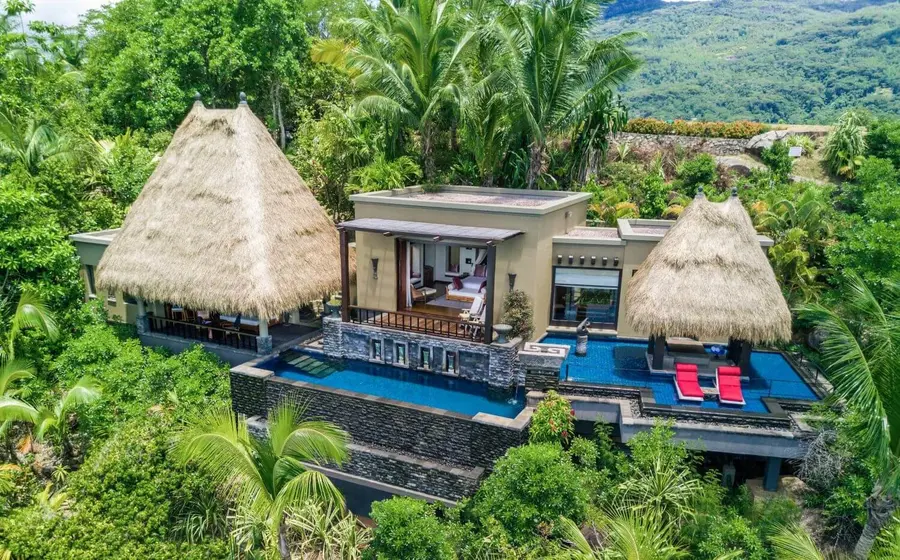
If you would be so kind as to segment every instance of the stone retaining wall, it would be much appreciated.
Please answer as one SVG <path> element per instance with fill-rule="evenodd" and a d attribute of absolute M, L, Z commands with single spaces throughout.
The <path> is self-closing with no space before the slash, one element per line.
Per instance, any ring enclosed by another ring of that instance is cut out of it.
<path fill-rule="evenodd" d="M 690 136 L 670 135 L 658 135 L 634 133 L 619 133 L 614 136 L 613 143 L 618 144 L 628 143 L 632 148 L 645 148 L 657 150 L 665 148 L 670 149 L 679 146 L 687 150 L 702 152 L 720 156 L 744 154 L 748 141 L 744 139 L 714 138 Z"/>
<path fill-rule="evenodd" d="M 430 362 L 426 369 L 436 372 L 443 372 L 446 352 L 455 352 L 457 356 L 457 372 L 460 377 L 489 384 L 494 387 L 508 388 L 516 384 L 517 366 L 517 349 L 521 339 L 514 339 L 504 344 L 495 343 L 488 345 L 466 340 L 453 339 L 376 327 L 369 325 L 342 322 L 339 318 L 323 318 L 323 352 L 331 357 L 369 361 L 371 357 L 371 340 L 382 341 L 382 357 L 385 364 L 396 365 L 395 350 L 398 343 L 406 346 L 407 366 L 413 369 L 424 368 L 420 362 L 421 348 L 430 349 Z"/>
<path fill-rule="evenodd" d="M 272 376 L 266 380 L 266 403 L 270 409 L 284 399 L 291 399 L 305 404 L 307 415 L 330 421 L 348 431 L 355 441 L 468 467 L 491 467 L 494 461 L 505 453 L 506 449 L 526 443 L 530 414 L 524 412 L 516 419 L 470 417 L 452 412 L 300 382 Z M 232 401 L 238 411 L 246 405 Z"/>
<path fill-rule="evenodd" d="M 481 467 L 469 468 L 461 468 L 424 460 L 383 449 L 352 444 L 349 446 L 350 460 L 340 467 L 340 471 L 372 480 L 456 501 L 473 494 L 485 470 Z"/>

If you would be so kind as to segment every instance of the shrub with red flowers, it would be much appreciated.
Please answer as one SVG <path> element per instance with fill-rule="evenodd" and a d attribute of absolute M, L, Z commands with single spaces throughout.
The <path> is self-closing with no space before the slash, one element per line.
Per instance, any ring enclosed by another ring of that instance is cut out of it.
<path fill-rule="evenodd" d="M 568 400 L 551 390 L 545 399 L 539 403 L 533 415 L 530 430 L 530 441 L 534 443 L 561 443 L 565 448 L 574 436 L 574 428 L 575 414 Z"/>
<path fill-rule="evenodd" d="M 711 122 L 676 120 L 671 123 L 657 119 L 649 118 L 634 118 L 629 121 L 624 128 L 625 132 L 660 135 L 666 134 L 673 135 L 724 138 L 745 139 L 751 138 L 766 131 L 767 127 L 760 123 L 748 121 L 720 122 Z"/>

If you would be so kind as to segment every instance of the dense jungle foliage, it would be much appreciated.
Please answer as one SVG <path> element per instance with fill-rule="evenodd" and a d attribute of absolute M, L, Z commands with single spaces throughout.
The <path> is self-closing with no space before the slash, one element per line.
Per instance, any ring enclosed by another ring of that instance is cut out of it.
<path fill-rule="evenodd" d="M 900 462 L 889 427 L 898 425 L 897 364 L 896 282 L 900 280 L 900 122 L 864 112 L 842 113 L 828 139 L 796 137 L 770 148 L 750 176 L 735 176 L 708 154 L 610 145 L 610 136 L 644 105 L 623 106 L 615 93 L 642 65 L 632 49 L 636 36 L 594 35 L 602 2 L 400 2 L 371 7 L 363 3 L 286 0 L 127 0 L 89 14 L 74 28 L 20 21 L 30 2 L 6 1 L 0 25 L 0 559 L 294 558 L 802 558 L 864 544 L 860 557 L 895 558 L 900 535 L 894 515 Z M 283 445 L 310 425 L 298 410 L 278 408 L 270 419 L 278 437 L 260 441 L 229 411 L 227 367 L 198 347 L 175 356 L 140 345 L 131 328 L 108 324 L 98 305 L 84 303 L 78 260 L 68 234 L 119 226 L 198 91 L 206 106 L 235 107 L 240 90 L 333 218 L 352 216 L 349 193 L 400 187 L 418 181 L 590 191 L 590 220 L 611 225 L 620 217 L 676 218 L 701 185 L 711 199 L 725 198 L 735 187 L 759 230 L 775 240 L 768 256 L 789 302 L 797 308 L 795 347 L 820 361 L 848 406 L 845 414 L 817 410 L 820 436 L 797 469 L 805 490 L 774 500 L 752 499 L 746 487 L 725 491 L 699 458 L 672 443 L 665 425 L 619 449 L 602 426 L 590 437 L 575 437 L 568 402 L 553 396 L 535 416 L 531 444 L 509 451 L 473 497 L 452 511 L 402 499 L 379 503 L 371 513 L 379 528 L 370 531 L 339 507 L 340 496 L 328 482 L 297 465 L 302 460 L 343 461 L 348 435 L 330 426 L 314 424 L 322 439 L 308 447 Z M 787 154 L 788 143 L 804 147 L 805 156 L 794 162 Z M 820 346 L 807 346 L 819 331 L 829 335 Z M 669 93 L 671 99 L 692 100 L 693 94 Z M 802 180 L 812 169 L 823 181 Z"/>
<path fill-rule="evenodd" d="M 641 73 L 625 87 L 624 96 L 635 116 L 650 116 L 664 119 L 737 120 L 744 119 L 770 123 L 831 123 L 845 110 L 859 106 L 881 116 L 900 114 L 900 61 L 895 54 L 900 44 L 900 4 L 884 0 L 721 0 L 667 3 L 660 0 L 617 0 L 596 29 L 601 35 L 628 30 L 642 31 L 648 38 L 635 44 L 635 51 L 647 61 Z"/>

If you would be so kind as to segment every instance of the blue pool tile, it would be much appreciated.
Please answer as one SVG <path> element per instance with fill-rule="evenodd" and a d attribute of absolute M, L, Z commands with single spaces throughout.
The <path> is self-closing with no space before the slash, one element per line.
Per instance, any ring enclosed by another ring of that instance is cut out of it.
<path fill-rule="evenodd" d="M 313 376 L 280 360 L 275 360 L 259 365 L 263 369 L 273 370 L 276 376 L 333 388 L 342 389 L 419 405 L 433 407 L 473 416 L 480 412 L 510 418 L 516 417 L 524 408 L 524 389 L 520 388 L 511 398 L 497 400 L 490 398 L 484 385 L 464 379 L 384 365 L 352 360 L 336 362 L 337 371 L 321 378 Z"/>
<path fill-rule="evenodd" d="M 768 412 L 767 408 L 762 399 L 768 397 L 817 401 L 818 397 L 780 353 L 759 351 L 752 352 L 750 380 L 741 384 L 746 404 L 742 406 L 722 404 L 715 400 L 697 402 L 678 401 L 671 376 L 651 375 L 646 362 L 646 343 L 625 341 L 614 339 L 591 339 L 588 343 L 588 354 L 584 358 L 574 354 L 575 337 L 548 335 L 541 342 L 571 346 L 571 350 L 563 366 L 560 378 L 575 382 L 616 385 L 647 388 L 652 390 L 657 403 L 697 408 L 740 410 L 752 412 Z M 713 386 L 713 381 L 708 378 L 701 378 L 701 386 Z"/>

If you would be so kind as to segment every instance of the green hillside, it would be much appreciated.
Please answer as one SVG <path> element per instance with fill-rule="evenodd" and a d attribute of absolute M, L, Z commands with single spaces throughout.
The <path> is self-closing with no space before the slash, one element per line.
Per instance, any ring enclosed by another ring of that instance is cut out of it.
<path fill-rule="evenodd" d="M 688 3 L 664 3 L 657 0 L 619 0 L 607 13 L 597 32 L 603 35 L 628 30 L 644 31 L 649 37 L 635 45 L 647 63 L 640 76 L 630 82 L 624 92 L 635 116 L 720 120 L 750 119 L 767 122 L 832 122 L 845 108 L 864 107 L 877 114 L 900 114 L 900 2 L 879 0 L 722 0 Z"/>

